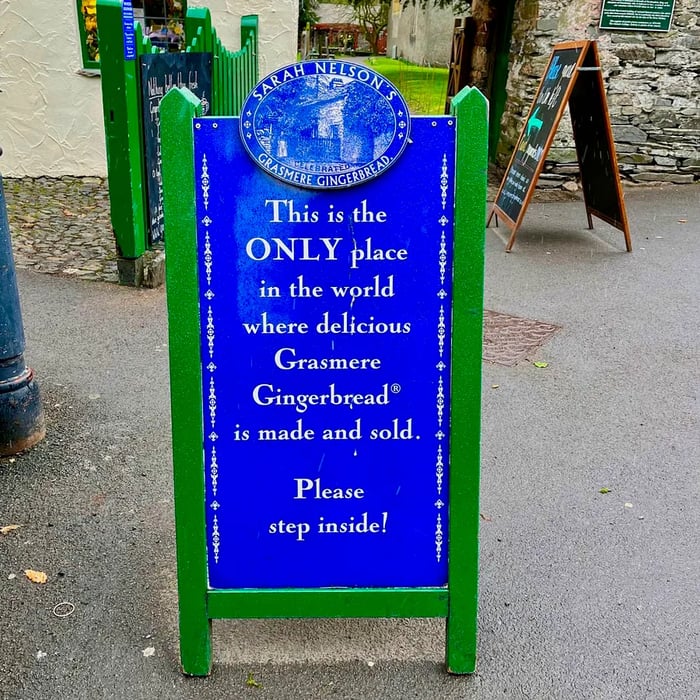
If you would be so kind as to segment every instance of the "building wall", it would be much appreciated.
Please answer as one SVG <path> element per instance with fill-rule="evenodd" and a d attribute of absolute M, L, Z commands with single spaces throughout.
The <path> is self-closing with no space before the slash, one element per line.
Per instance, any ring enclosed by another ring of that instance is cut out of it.
<path fill-rule="evenodd" d="M 0 143 L 5 153 L 0 160 L 0 172 L 8 176 L 81 174 L 90 175 L 106 175 L 100 79 L 79 74 L 81 67 L 76 8 L 74 0 L 4 0 L 0 5 L 0 113 Z"/>
<path fill-rule="evenodd" d="M 296 61 L 298 22 L 298 0 L 216 0 L 188 0 L 188 7 L 208 7 L 212 15 L 212 23 L 225 46 L 234 51 L 240 49 L 240 16 L 254 14 L 259 15 L 259 72 L 262 77 L 285 65 Z"/>
<path fill-rule="evenodd" d="M 424 11 L 410 5 L 403 9 L 400 0 L 395 0 L 390 8 L 387 45 L 387 56 L 401 58 L 418 65 L 436 65 L 445 66 L 449 65 L 455 16 L 451 11 L 437 9 L 428 5 Z"/>
<path fill-rule="evenodd" d="M 319 18 L 318 22 L 323 24 L 344 23 L 354 23 L 354 13 L 352 7 L 346 5 L 342 5 L 331 3 L 319 3 L 316 12 Z"/>
<path fill-rule="evenodd" d="M 12 177 L 73 175 L 106 176 L 106 166 L 100 78 L 87 76 L 81 68 L 76 6 L 74 0 L 2 0 L 0 6 L 0 145 L 5 152 L 0 161 L 0 172 Z M 234 51 L 240 48 L 240 15 L 258 13 L 260 20 L 260 74 L 264 75 L 285 64 L 295 61 L 298 5 L 296 0 L 249 0 L 245 3 L 235 0 L 190 0 L 189 7 L 205 6 L 210 8 L 214 25 L 226 46 Z"/>
<path fill-rule="evenodd" d="M 598 28 L 602 2 L 597 0 L 523 0 L 517 3 L 511 51 L 507 110 L 502 123 L 503 131 L 500 147 L 502 163 L 510 155 L 554 44 L 561 41 L 595 39 L 598 43 L 616 149 L 622 177 L 634 182 L 694 182 L 700 175 L 700 3 L 696 0 L 676 0 L 671 29 L 667 32 L 635 32 L 602 30 Z M 565 114 L 547 163 L 550 183 L 556 185 L 564 177 L 578 171 L 570 132 L 569 119 Z"/>

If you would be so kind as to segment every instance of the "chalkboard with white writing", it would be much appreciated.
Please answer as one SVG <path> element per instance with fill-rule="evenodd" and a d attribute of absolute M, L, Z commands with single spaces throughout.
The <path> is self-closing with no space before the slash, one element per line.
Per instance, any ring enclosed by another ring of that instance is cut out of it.
<path fill-rule="evenodd" d="M 160 121 L 159 106 L 162 99 L 167 92 L 174 87 L 187 88 L 202 101 L 203 114 L 207 114 L 211 95 L 211 77 L 212 55 L 208 53 L 159 53 L 142 55 L 140 59 L 142 92 L 142 103 L 144 122 L 144 144 L 148 207 L 148 226 L 149 246 L 162 241 L 164 236 L 161 166 Z"/>
<path fill-rule="evenodd" d="M 515 237 L 535 188 L 546 157 L 565 108 L 569 107 L 589 227 L 593 229 L 592 214 L 624 232 L 627 252 L 632 249 L 607 106 L 600 62 L 595 41 L 558 43 L 553 50 L 493 205 L 488 223 L 495 217 L 501 217 L 512 230 L 506 248 L 507 252 L 513 248 Z"/>
<path fill-rule="evenodd" d="M 522 131 L 502 183 L 496 202 L 501 214 L 509 219 L 517 227 L 533 191 L 544 162 L 544 158 L 558 125 L 572 85 L 572 79 L 581 60 L 583 45 L 563 45 L 553 51 Z"/>

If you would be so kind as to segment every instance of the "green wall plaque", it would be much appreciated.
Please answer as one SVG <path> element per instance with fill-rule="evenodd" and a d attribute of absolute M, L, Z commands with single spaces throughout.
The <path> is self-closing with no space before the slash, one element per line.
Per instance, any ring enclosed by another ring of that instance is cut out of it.
<path fill-rule="evenodd" d="M 603 29 L 614 30 L 643 31 L 660 31 L 665 32 L 669 31 L 674 8 L 675 0 L 603 0 L 599 27 Z"/>

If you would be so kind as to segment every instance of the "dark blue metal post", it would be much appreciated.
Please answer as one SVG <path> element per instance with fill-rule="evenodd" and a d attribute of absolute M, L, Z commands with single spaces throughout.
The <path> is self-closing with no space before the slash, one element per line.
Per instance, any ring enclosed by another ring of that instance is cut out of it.
<path fill-rule="evenodd" d="M 15 454 L 31 447 L 45 436 L 45 425 L 38 385 L 34 379 L 33 371 L 26 365 L 23 356 L 25 343 L 21 313 L 2 178 L 0 174 L 0 456 Z"/>

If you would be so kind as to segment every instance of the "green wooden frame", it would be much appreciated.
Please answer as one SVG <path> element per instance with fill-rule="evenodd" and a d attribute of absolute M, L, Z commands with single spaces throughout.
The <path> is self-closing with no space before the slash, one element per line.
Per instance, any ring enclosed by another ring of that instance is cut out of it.
<path fill-rule="evenodd" d="M 147 220 L 145 162 L 143 150 L 143 131 L 140 75 L 137 56 L 153 50 L 148 40 L 145 47 L 140 25 L 135 28 L 136 59 L 127 60 L 124 56 L 124 39 L 121 0 L 98 0 L 98 22 L 101 59 L 103 115 L 105 130 L 111 220 L 118 255 L 123 258 L 134 259 L 143 255 L 147 248 Z"/>
<path fill-rule="evenodd" d="M 82 65 L 84 69 L 98 71 L 100 70 L 100 62 L 90 58 L 88 51 L 87 43 L 88 35 L 83 15 L 83 8 L 82 6 L 83 0 L 76 0 L 76 6 L 77 18 L 80 42 L 81 56 Z M 97 13 L 97 8 L 94 9 Z"/>
<path fill-rule="evenodd" d="M 110 215 L 118 256 L 127 260 L 137 260 L 148 250 L 148 235 L 145 161 L 143 135 L 142 94 L 139 61 L 141 55 L 159 52 L 144 35 L 140 23 L 136 23 L 134 31 L 136 59 L 125 60 L 122 14 L 122 0 L 97 0 L 100 53 L 100 62 L 94 65 L 101 70 L 102 95 L 110 202 Z M 237 52 L 228 51 L 217 37 L 211 22 L 211 12 L 206 8 L 189 8 L 184 19 L 188 52 L 214 52 L 215 69 L 212 78 L 212 114 L 236 114 L 244 98 L 258 81 L 258 19 L 256 15 L 242 16 L 240 25 L 242 48 Z"/>
<path fill-rule="evenodd" d="M 481 369 L 484 249 L 488 133 L 486 100 L 478 90 L 467 87 L 452 100 L 452 113 L 457 117 L 457 144 L 452 351 L 450 490 L 448 548 L 448 586 L 441 588 L 226 590 L 208 588 L 200 340 L 192 119 L 200 113 L 199 101 L 187 90 L 172 90 L 161 102 L 164 207 L 165 211 L 169 329 L 172 437 L 180 623 L 180 653 L 184 673 L 198 677 L 211 671 L 211 619 L 226 618 L 446 617 L 446 669 L 455 674 L 472 673 L 476 668 Z"/>

